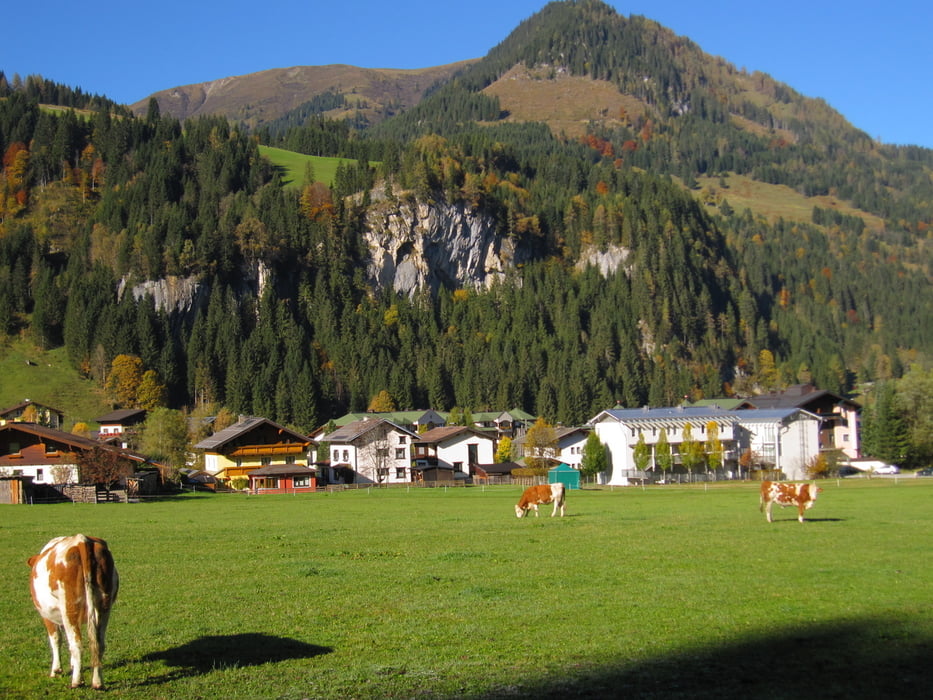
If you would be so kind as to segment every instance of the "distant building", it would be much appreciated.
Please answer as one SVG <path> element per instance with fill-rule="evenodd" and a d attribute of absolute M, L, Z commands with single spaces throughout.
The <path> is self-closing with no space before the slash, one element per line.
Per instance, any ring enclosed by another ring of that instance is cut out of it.
<path fill-rule="evenodd" d="M 319 438 L 321 442 L 327 443 L 330 454 L 326 483 L 371 483 L 380 484 L 407 483 L 412 481 L 411 445 L 420 435 L 381 417 L 371 417 L 365 419 L 353 421 Z"/>
<path fill-rule="evenodd" d="M 765 409 L 800 408 L 820 417 L 819 446 L 821 451 L 841 450 L 848 458 L 857 458 L 861 456 L 860 443 L 860 416 L 861 406 L 856 402 L 831 392 L 817 389 L 809 384 L 799 384 L 790 386 L 783 390 L 751 397 L 743 400 L 736 410 L 748 408 Z"/>
<path fill-rule="evenodd" d="M 610 466 L 603 480 L 610 485 L 622 485 L 662 476 L 657 463 L 657 444 L 663 430 L 670 445 L 674 468 L 683 474 L 683 445 L 685 428 L 689 423 L 693 440 L 707 443 L 710 423 L 715 425 L 721 447 L 719 471 L 726 477 L 740 472 L 739 459 L 742 453 L 748 451 L 756 456 L 756 466 L 779 472 L 789 479 L 804 479 L 808 465 L 819 453 L 819 416 L 797 408 L 762 410 L 751 409 L 727 411 L 717 407 L 680 406 L 671 408 L 611 409 L 602 412 L 589 421 L 609 453 Z M 651 451 L 648 468 L 640 471 L 635 463 L 634 449 L 642 436 Z"/>
<path fill-rule="evenodd" d="M 62 429 L 64 425 L 64 412 L 43 404 L 27 399 L 14 406 L 0 410 L 0 425 L 10 422 L 30 422 L 53 429 Z"/>
<path fill-rule="evenodd" d="M 313 442 L 307 437 L 262 417 L 242 417 L 236 423 L 221 430 L 195 444 L 192 448 L 202 452 L 204 457 L 204 471 L 223 481 L 229 482 L 234 477 L 249 477 L 254 470 L 275 465 L 291 466 L 296 465 L 309 466 L 309 454 L 313 448 Z M 265 487 L 272 488 L 272 481 L 263 481 Z"/>

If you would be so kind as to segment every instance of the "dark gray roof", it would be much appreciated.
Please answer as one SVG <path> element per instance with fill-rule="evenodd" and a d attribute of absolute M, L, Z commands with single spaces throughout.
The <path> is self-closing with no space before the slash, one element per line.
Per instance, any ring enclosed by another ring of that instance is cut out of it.
<path fill-rule="evenodd" d="M 138 422 L 144 419 L 147 413 L 145 409 L 119 409 L 98 418 L 94 420 L 100 424 L 124 424 Z"/>
<path fill-rule="evenodd" d="M 309 438 L 286 428 L 266 418 L 249 416 L 241 418 L 238 422 L 219 431 L 195 444 L 194 449 L 216 451 L 227 443 L 263 425 L 268 425 L 281 432 L 286 432 L 298 441 L 311 442 Z"/>

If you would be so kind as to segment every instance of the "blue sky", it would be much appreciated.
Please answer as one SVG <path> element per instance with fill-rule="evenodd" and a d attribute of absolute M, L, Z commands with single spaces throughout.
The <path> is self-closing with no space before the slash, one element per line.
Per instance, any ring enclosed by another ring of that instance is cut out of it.
<path fill-rule="evenodd" d="M 99 0 L 93 3 L 47 0 L 16 5 L 16 10 L 4 12 L 6 29 L 0 48 L 0 68 L 7 76 L 40 74 L 49 79 L 130 104 L 162 89 L 281 67 L 343 63 L 372 68 L 422 68 L 483 56 L 524 20 L 542 8 L 546 0 L 473 0 L 467 4 L 428 0 L 367 1 L 361 0 L 280 0 L 270 3 L 234 0 L 224 3 L 169 0 L 151 4 Z M 886 143 L 933 146 L 933 40 L 933 2 L 914 0 L 828 2 L 788 0 L 778 3 L 720 0 L 701 2 L 694 0 L 615 0 L 609 3 L 624 15 L 643 15 L 696 42 L 703 50 L 749 71 L 762 70 L 808 97 L 822 97 L 856 127 Z"/>

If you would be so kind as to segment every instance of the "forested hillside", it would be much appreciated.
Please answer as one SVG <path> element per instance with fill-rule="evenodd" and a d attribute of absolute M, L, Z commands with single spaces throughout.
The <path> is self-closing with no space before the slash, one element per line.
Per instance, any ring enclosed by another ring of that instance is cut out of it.
<path fill-rule="evenodd" d="M 899 377 L 912 362 L 930 362 L 933 326 L 929 225 L 933 222 L 933 151 L 877 145 L 818 100 L 805 99 L 762 74 L 746 75 L 646 19 L 621 17 L 599 1 L 550 4 L 452 82 L 439 86 L 417 106 L 372 128 L 330 120 L 309 109 L 251 133 L 219 116 L 178 121 L 162 115 L 155 99 L 141 117 L 104 100 L 32 79 L 13 86 L 0 73 L 0 333 L 27 335 L 44 347 L 65 346 L 76 371 L 105 385 L 119 358 L 134 357 L 148 377 L 147 391 L 121 400 L 180 408 L 212 403 L 307 430 L 349 410 L 365 410 L 375 393 L 386 389 L 398 407 L 496 409 L 519 407 L 557 422 L 580 423 L 610 405 L 671 405 L 682 400 L 767 390 L 803 380 L 845 394 L 862 382 Z M 457 203 L 491 219 L 523 261 L 502 260 L 508 272 L 487 288 L 452 278 L 436 293 L 402 294 L 366 283 L 368 214 L 399 211 L 401 203 L 441 206 Z M 613 84 L 631 109 L 592 116 L 579 137 L 522 117 L 497 82 L 518 65 L 534 72 L 542 87 L 559 90 L 564 77 Z M 737 173 L 847 205 L 814 207 L 810 221 L 774 220 L 730 206 L 726 174 Z M 308 172 L 304 187 L 287 189 L 258 149 L 260 142 L 301 152 L 357 159 L 327 187 Z M 718 177 L 719 186 L 697 190 L 700 176 Z"/>

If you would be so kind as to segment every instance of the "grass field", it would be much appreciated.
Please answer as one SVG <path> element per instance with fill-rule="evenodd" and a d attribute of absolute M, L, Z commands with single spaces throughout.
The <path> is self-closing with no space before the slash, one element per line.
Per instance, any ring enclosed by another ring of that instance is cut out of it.
<path fill-rule="evenodd" d="M 298 496 L 191 495 L 140 504 L 0 506 L 0 643 L 6 661 L 0 668 L 0 697 L 47 697 L 67 692 L 67 678 L 47 678 L 49 655 L 41 623 L 29 600 L 27 558 L 53 536 L 81 531 L 108 539 L 121 574 L 121 592 L 112 617 L 104 673 L 109 698 L 369 698 L 400 697 L 854 698 L 919 697 L 929 691 L 933 675 L 933 479 L 827 481 L 807 523 L 799 524 L 793 511 L 777 509 L 770 526 L 758 510 L 755 484 L 570 491 L 566 518 L 514 518 L 519 487 L 365 490 Z M 101 696 L 82 688 L 68 697 Z"/>
<path fill-rule="evenodd" d="M 65 412 L 66 429 L 70 430 L 76 421 L 91 423 L 97 418 L 112 410 L 103 393 L 93 381 L 80 378 L 69 362 L 66 351 L 63 347 L 48 351 L 42 350 L 24 338 L 3 336 L 0 340 L 0 408 L 8 408 L 28 399 Z"/>
<path fill-rule="evenodd" d="M 328 185 L 332 185 L 337 168 L 340 163 L 354 163 L 349 159 L 313 156 L 267 146 L 260 146 L 259 150 L 262 155 L 270 159 L 274 166 L 280 169 L 283 183 L 289 188 L 302 187 L 305 183 L 305 177 L 306 165 L 310 162 L 314 170 L 315 179 Z"/>

